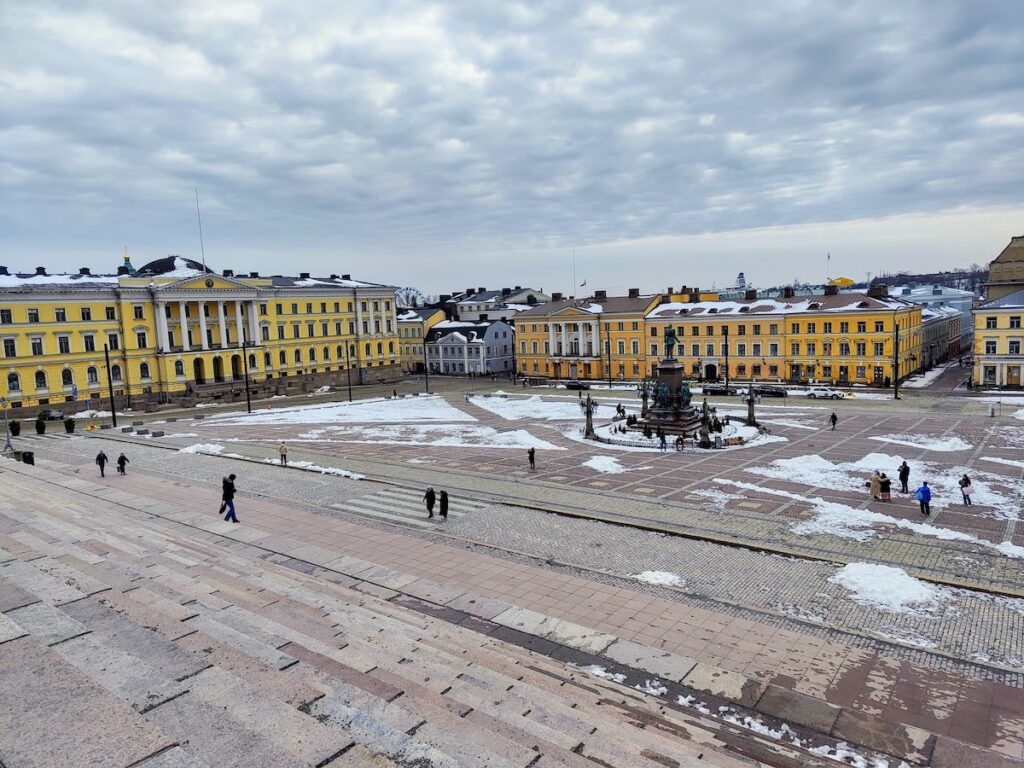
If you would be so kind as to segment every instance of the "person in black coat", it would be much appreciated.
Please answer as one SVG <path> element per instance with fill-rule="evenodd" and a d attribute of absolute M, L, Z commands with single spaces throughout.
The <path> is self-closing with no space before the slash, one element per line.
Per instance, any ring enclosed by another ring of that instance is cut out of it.
<path fill-rule="evenodd" d="M 531 446 L 528 450 L 528 457 L 530 469 L 533 470 L 535 469 L 535 448 Z"/>
<path fill-rule="evenodd" d="M 105 477 L 105 466 L 108 460 L 106 454 L 101 450 L 96 457 L 95 462 L 99 467 L 101 473 L 101 477 Z"/>
<path fill-rule="evenodd" d="M 909 493 L 909 489 L 908 485 L 910 474 L 910 468 L 906 461 L 903 461 L 898 470 L 898 476 L 901 483 L 901 493 Z"/>
<path fill-rule="evenodd" d="M 433 513 L 435 501 L 435 492 L 432 487 L 428 487 L 425 494 L 424 499 L 428 513 L 428 518 L 433 518 Z"/>
<path fill-rule="evenodd" d="M 233 500 L 236 492 L 234 481 L 236 477 L 233 473 L 222 479 L 222 499 L 221 512 L 227 510 L 224 520 L 236 523 L 240 522 L 237 519 Z"/>
<path fill-rule="evenodd" d="M 126 475 L 126 466 L 129 461 L 123 452 L 119 456 L 116 462 L 117 466 L 117 470 L 119 474 Z"/>
<path fill-rule="evenodd" d="M 440 493 L 440 498 L 439 513 L 442 519 L 447 519 L 449 501 L 447 492 L 443 489 Z"/>

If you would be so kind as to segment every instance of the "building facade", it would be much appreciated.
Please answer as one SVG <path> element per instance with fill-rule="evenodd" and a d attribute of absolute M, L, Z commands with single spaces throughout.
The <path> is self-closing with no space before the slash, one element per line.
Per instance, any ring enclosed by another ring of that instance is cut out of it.
<path fill-rule="evenodd" d="M 1021 388 L 1021 376 L 1024 359 L 1021 350 L 1024 333 L 1021 322 L 1024 315 L 1024 287 L 1015 293 L 1007 294 L 981 305 L 974 312 L 975 331 L 973 381 L 980 386 L 1017 389 Z"/>
<path fill-rule="evenodd" d="M 970 291 L 938 285 L 900 285 L 889 288 L 890 294 L 902 300 L 909 301 L 952 319 L 951 315 L 945 310 L 953 310 L 959 314 L 959 322 L 954 324 L 959 328 L 959 333 L 949 336 L 947 350 L 944 357 L 953 358 L 968 351 L 971 347 L 973 332 L 973 318 L 972 311 L 977 297 Z M 952 333 L 954 323 L 950 323 Z"/>
<path fill-rule="evenodd" d="M 986 294 L 986 300 L 990 302 L 1021 290 L 1024 285 L 1024 235 L 1012 237 L 1010 242 L 998 256 L 990 263 L 988 280 L 985 284 Z"/>
<path fill-rule="evenodd" d="M 400 311 L 397 317 L 397 323 L 400 345 L 400 360 L 402 371 L 406 373 L 414 373 L 423 374 L 426 363 L 424 343 L 428 332 L 435 324 L 444 320 L 446 316 L 443 310 L 436 308 L 419 309 L 415 308 L 408 308 Z"/>
<path fill-rule="evenodd" d="M 0 267 L 0 334 L 6 367 L 3 395 L 14 408 L 28 409 L 75 402 L 84 405 L 108 396 L 111 387 L 115 396 L 145 403 L 236 388 L 247 372 L 251 384 L 290 382 L 328 383 L 342 374 L 366 383 L 400 375 L 394 287 L 352 280 L 348 275 L 314 278 L 305 272 L 296 277 L 247 275 L 238 277 L 229 269 L 218 275 L 191 260 L 170 257 L 153 261 L 136 271 L 127 259 L 117 275 L 93 275 L 85 268 L 77 275 L 48 275 L 42 267 L 33 274 L 10 274 Z"/>
<path fill-rule="evenodd" d="M 492 291 L 481 288 L 474 292 L 469 290 L 451 302 L 453 319 L 471 322 L 480 322 L 490 320 L 503 320 L 509 322 L 520 312 L 550 301 L 550 297 L 536 289 L 516 287 Z"/>
<path fill-rule="evenodd" d="M 514 370 L 514 329 L 505 321 L 486 321 L 477 323 L 445 320 L 434 324 L 426 337 L 427 359 L 431 372 L 436 374 L 469 375 L 511 374 Z"/>

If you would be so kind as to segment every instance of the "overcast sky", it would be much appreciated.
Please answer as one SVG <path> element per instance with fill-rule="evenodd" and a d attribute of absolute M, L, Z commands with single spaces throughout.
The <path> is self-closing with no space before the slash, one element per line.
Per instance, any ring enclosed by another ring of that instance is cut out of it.
<path fill-rule="evenodd" d="M 0 264 L 17 267 L 113 269 L 126 245 L 137 265 L 172 252 L 199 259 L 194 188 L 199 187 L 207 261 L 214 269 L 338 273 L 441 292 L 455 287 L 526 285 L 570 292 L 574 246 L 577 281 L 612 290 L 731 283 L 741 269 L 758 286 L 824 278 L 826 252 L 832 252 L 831 272 L 861 279 L 866 272 L 936 269 L 989 261 L 1024 227 L 1024 16 L 1015 2 L 821 2 L 475 2 L 178 0 L 174 2 L 3 0 L 0 17 Z"/>

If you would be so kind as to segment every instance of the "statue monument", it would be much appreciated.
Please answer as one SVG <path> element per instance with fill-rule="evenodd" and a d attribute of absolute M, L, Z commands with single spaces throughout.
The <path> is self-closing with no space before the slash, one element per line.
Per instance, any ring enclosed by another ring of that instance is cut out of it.
<path fill-rule="evenodd" d="M 683 380 L 684 374 L 684 367 L 675 357 L 675 349 L 678 343 L 674 327 L 666 327 L 664 334 L 665 357 L 657 367 L 656 376 L 643 382 L 641 392 L 644 404 L 641 414 L 641 419 L 635 426 L 641 430 L 648 425 L 653 430 L 661 429 L 667 434 L 692 434 L 697 428 L 701 421 L 696 409 L 691 404 L 692 396 L 688 383 Z"/>

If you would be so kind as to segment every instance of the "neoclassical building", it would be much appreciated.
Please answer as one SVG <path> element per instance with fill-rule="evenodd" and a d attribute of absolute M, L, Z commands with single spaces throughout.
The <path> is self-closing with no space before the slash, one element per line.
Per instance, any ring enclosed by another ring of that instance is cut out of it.
<path fill-rule="evenodd" d="M 0 385 L 0 392 L 14 408 L 31 410 L 46 405 L 83 404 L 106 397 L 112 384 L 115 396 L 142 401 L 164 401 L 173 397 L 211 395 L 238 388 L 247 371 L 252 385 L 275 387 L 295 382 L 311 385 L 371 382 L 400 376 L 394 287 L 333 274 L 327 277 L 235 274 L 230 269 L 217 274 L 194 261 L 172 256 L 153 261 L 136 270 L 127 258 L 116 275 L 93 275 L 84 267 L 78 274 L 49 275 L 41 266 L 34 274 L 12 274 L 0 266 L 0 336 L 6 373 Z"/>

